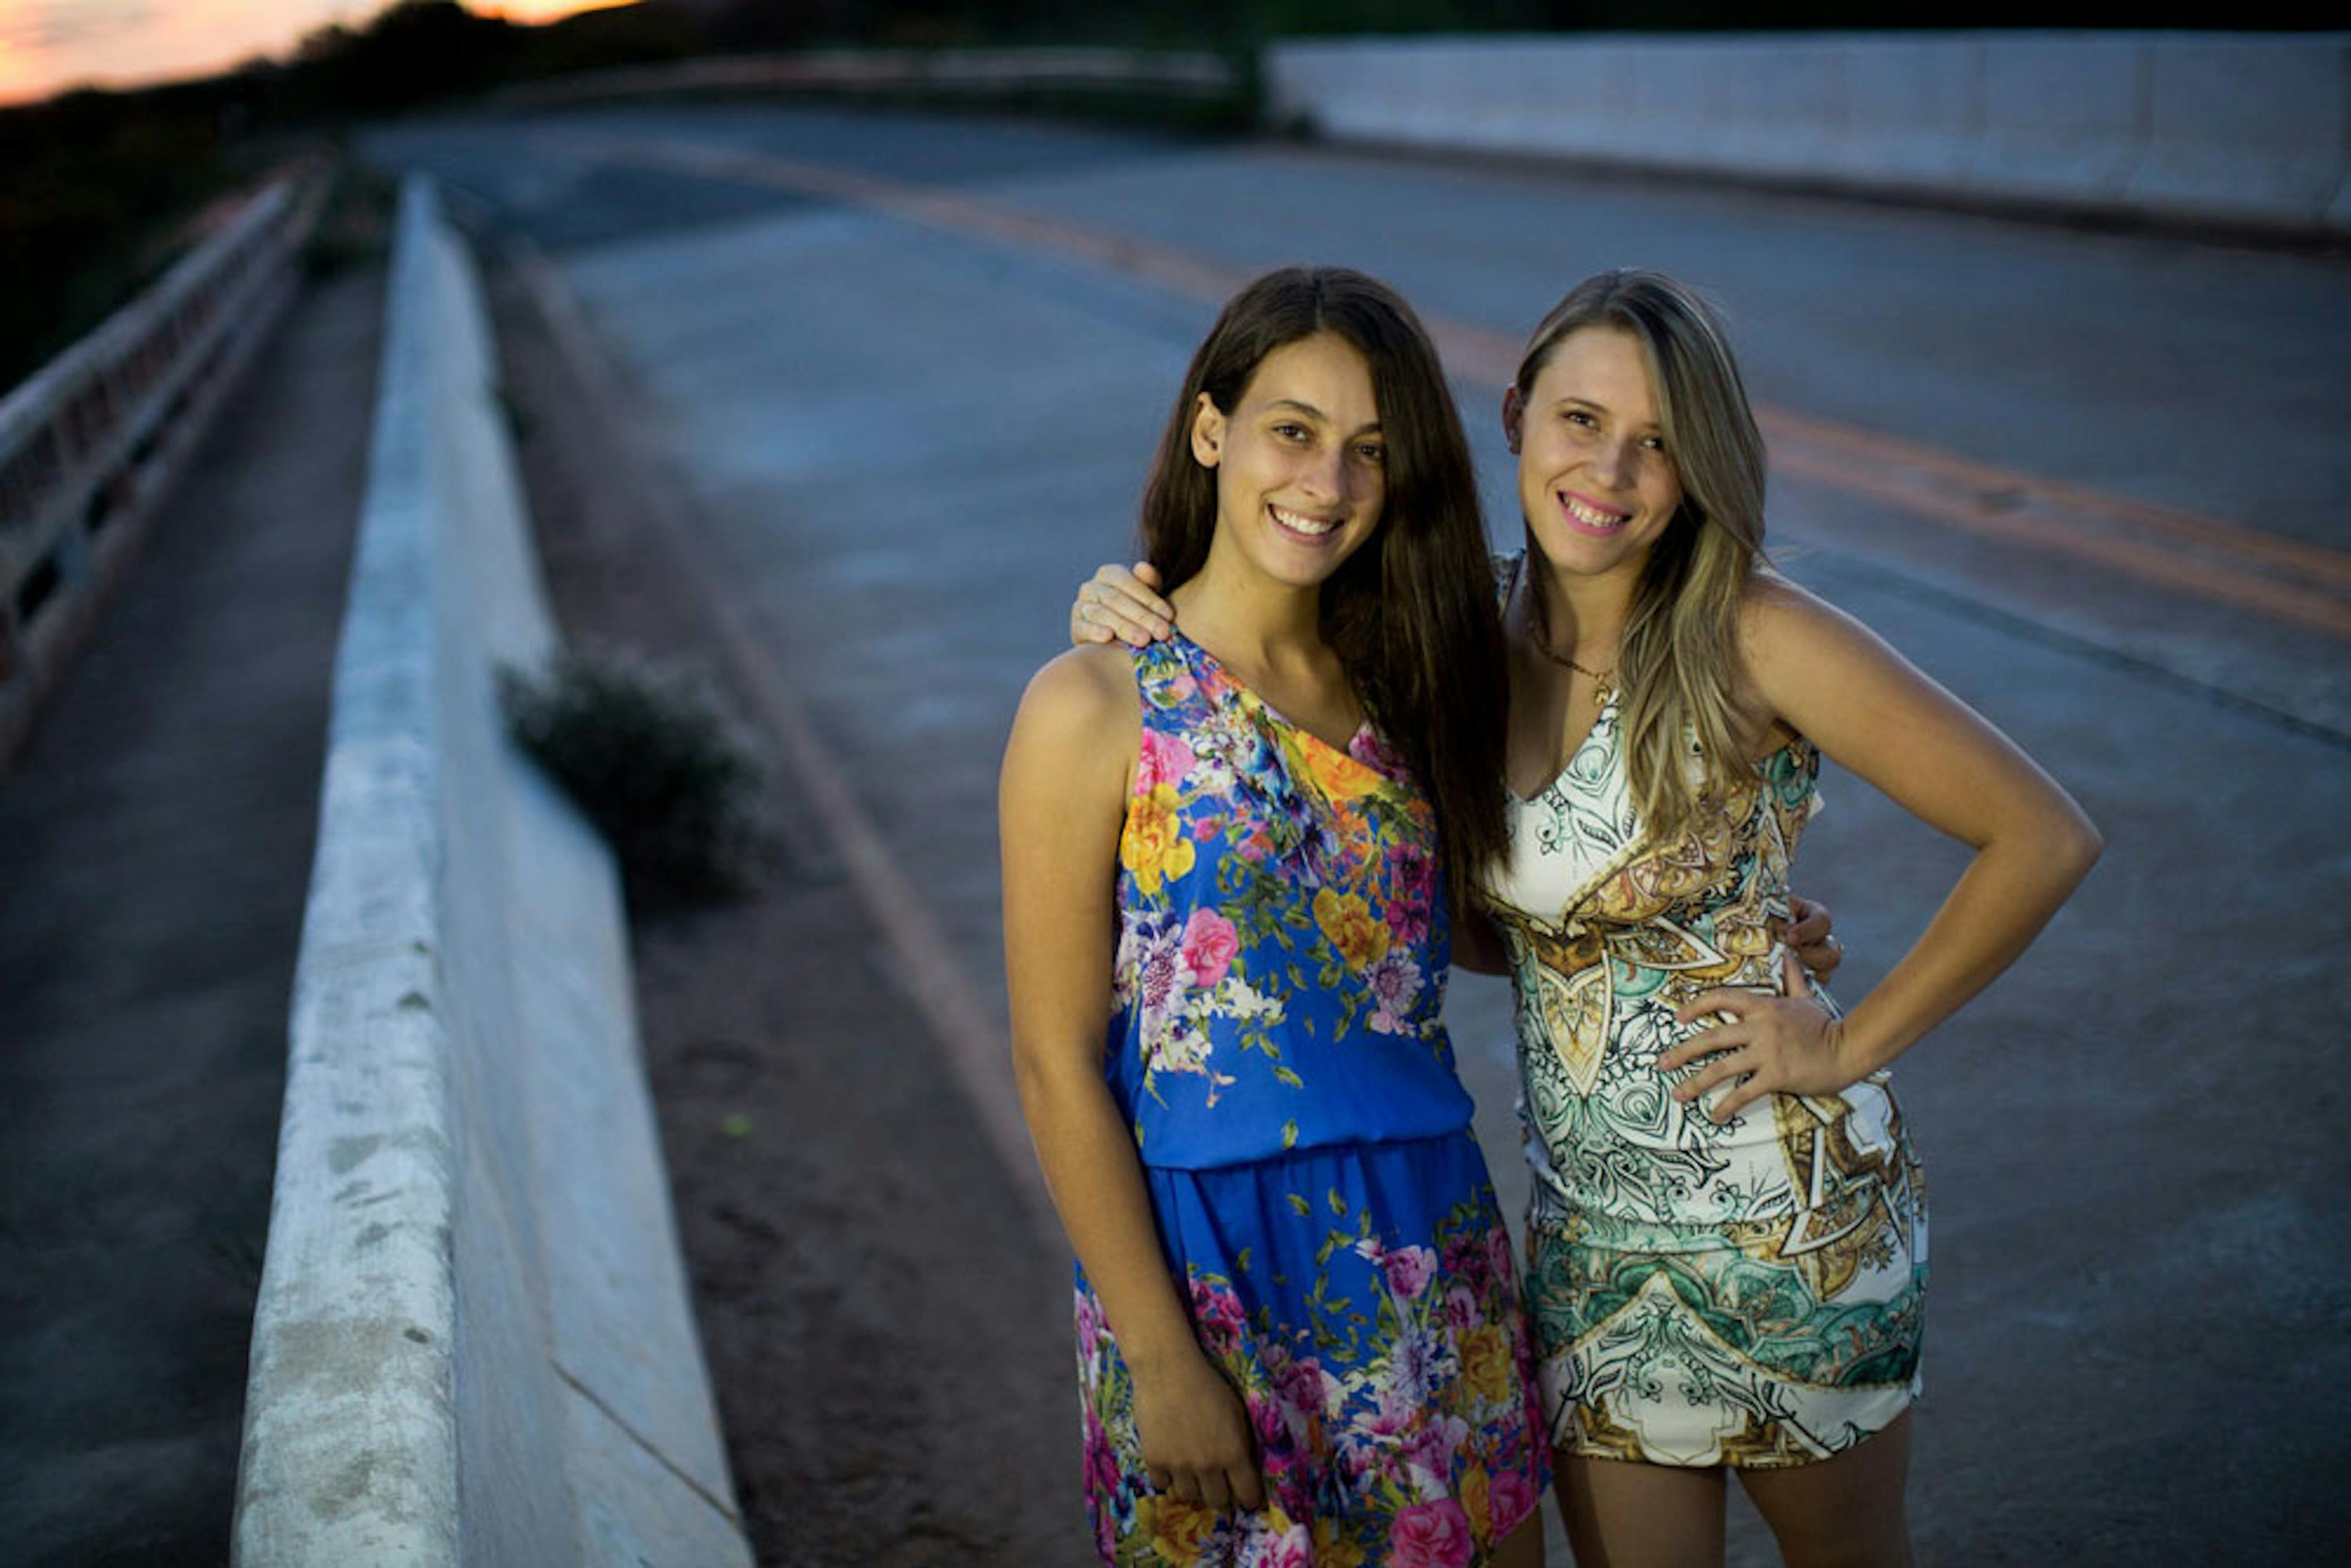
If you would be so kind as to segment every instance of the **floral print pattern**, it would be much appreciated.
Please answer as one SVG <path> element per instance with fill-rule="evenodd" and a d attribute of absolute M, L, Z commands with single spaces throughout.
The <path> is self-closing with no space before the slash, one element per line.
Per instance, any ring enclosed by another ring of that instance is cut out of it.
<path fill-rule="evenodd" d="M 1081 1275 L 1076 1309 L 1089 1522 L 1104 1563 L 1117 1564 L 1478 1564 L 1534 1511 L 1543 1482 L 1531 1346 L 1521 1314 L 1509 1239 L 1472 1144 L 1462 1138 L 1294 1155 L 1272 1167 L 1209 1173 L 1149 1171 L 1161 1222 L 1187 1239 L 1231 1219 L 1235 1200 L 1262 1197 L 1270 1179 L 1294 1223 L 1238 1250 L 1224 1273 L 1196 1257 L 1183 1266 L 1192 1319 L 1201 1344 L 1239 1394 L 1252 1427 L 1269 1492 L 1266 1510 L 1217 1511 L 1152 1494 L 1141 1459 L 1132 1382 L 1097 1300 Z M 1428 1223 L 1428 1194 L 1478 1184 Z"/>
<path fill-rule="evenodd" d="M 1440 1019 L 1450 934 L 1437 873 L 1435 814 L 1401 760 L 1367 722 L 1343 749 L 1291 725 L 1205 651 L 1180 635 L 1134 654 L 1144 719 L 1135 779 L 1120 842 L 1119 920 L 1107 1060 L 1147 1161 L 1185 1166 L 1217 1165 L 1365 1137 L 1405 1140 L 1466 1128 L 1471 1113 Z M 1326 1068 L 1348 1092 L 1314 1092 Z"/>
<path fill-rule="evenodd" d="M 1076 1297 L 1086 1500 L 1095 1544 L 1106 1564 L 1468 1568 L 1531 1515 L 1546 1479 L 1547 1456 L 1515 1266 L 1440 1020 L 1448 937 L 1431 810 L 1400 759 L 1367 723 L 1342 749 L 1294 727 L 1183 636 L 1134 655 L 1144 717 L 1135 782 L 1120 845 L 1119 928 L 1105 1076 L 1133 1124 L 1170 1274 L 1184 1285 L 1199 1343 L 1239 1395 L 1254 1428 L 1270 1494 L 1265 1510 L 1216 1511 L 1152 1493 L 1134 1424 L 1132 1378 L 1081 1270 Z"/>

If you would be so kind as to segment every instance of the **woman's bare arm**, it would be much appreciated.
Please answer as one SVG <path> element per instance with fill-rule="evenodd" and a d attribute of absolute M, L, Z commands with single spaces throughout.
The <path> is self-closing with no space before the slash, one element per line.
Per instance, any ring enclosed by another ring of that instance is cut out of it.
<path fill-rule="evenodd" d="M 2103 841 L 2080 807 L 2004 735 L 1907 663 L 1862 624 L 1792 584 L 1761 588 L 1745 621 L 1742 650 L 1750 676 L 1777 716 L 1927 823 L 1974 848 L 1975 856 L 1918 941 L 1874 989 L 1834 1025 L 1809 1001 L 1719 990 L 1694 999 L 1680 1010 L 1685 1019 L 1727 1010 L 1736 1019 L 1660 1057 L 1662 1070 L 1711 1055 L 1711 1061 L 1676 1091 L 1687 1100 L 1744 1076 L 1713 1110 L 1722 1119 L 1766 1092 L 1834 1092 L 1888 1062 L 1986 987 L 2022 952 L 2095 863 Z"/>
<path fill-rule="evenodd" d="M 1174 1495 L 1216 1506 L 1262 1507 L 1263 1494 L 1245 1411 L 1198 1347 L 1185 1305 L 1165 1263 L 1133 1136 L 1102 1071 L 1117 921 L 1114 894 L 1119 841 L 1136 753 L 1140 706 L 1127 658 L 1121 650 L 1092 648 L 1065 653 L 1031 680 L 1008 744 L 999 786 L 1004 927 L 1015 1076 L 1034 1145 L 1054 1201 L 1134 1380 L 1137 1423 L 1146 1463 Z"/>

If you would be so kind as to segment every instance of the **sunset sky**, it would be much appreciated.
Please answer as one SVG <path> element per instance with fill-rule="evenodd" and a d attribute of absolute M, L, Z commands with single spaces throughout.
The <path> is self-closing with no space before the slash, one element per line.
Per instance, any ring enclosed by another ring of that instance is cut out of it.
<path fill-rule="evenodd" d="M 391 0 L 0 0 L 0 103 L 39 98 L 64 88 L 85 83 L 126 86 L 210 74 L 259 55 L 282 55 L 313 29 L 336 22 L 360 24 L 386 8 Z M 538 22 L 622 0 L 468 0 L 475 12 Z"/>

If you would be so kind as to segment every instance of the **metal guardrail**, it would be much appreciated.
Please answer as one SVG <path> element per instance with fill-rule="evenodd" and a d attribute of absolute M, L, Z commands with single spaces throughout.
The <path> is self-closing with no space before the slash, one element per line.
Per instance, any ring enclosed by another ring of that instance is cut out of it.
<path fill-rule="evenodd" d="M 138 545 L 143 526 L 295 287 L 294 256 L 323 205 L 324 179 L 287 174 L 262 190 L 228 225 L 175 265 L 161 280 L 0 401 L 0 766 L 10 758 Z"/>

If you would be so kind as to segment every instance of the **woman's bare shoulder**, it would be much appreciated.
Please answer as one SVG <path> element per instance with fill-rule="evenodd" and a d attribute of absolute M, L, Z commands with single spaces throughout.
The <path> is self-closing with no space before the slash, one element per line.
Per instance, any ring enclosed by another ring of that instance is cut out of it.
<path fill-rule="evenodd" d="M 1773 571 L 1762 570 L 1750 579 L 1740 602 L 1738 643 L 1742 676 L 1740 684 L 1743 721 L 1753 736 L 1756 754 L 1767 754 L 1798 738 L 1802 729 L 1789 719 L 1785 684 L 1823 678 L 1822 657 L 1856 636 L 1868 636 L 1859 623 L 1809 590 Z"/>
<path fill-rule="evenodd" d="M 1096 745 L 1108 734 L 1133 729 L 1140 721 L 1141 706 L 1134 667 L 1134 652 L 1121 643 L 1083 644 L 1064 651 L 1042 666 L 1028 684 L 1015 725 L 1015 736 L 1050 748 Z"/>
<path fill-rule="evenodd" d="M 1810 590 L 1774 571 L 1758 571 L 1750 580 L 1740 602 L 1739 635 L 1740 653 L 1751 670 L 1771 664 L 1776 658 L 1817 646 L 1825 639 L 1835 643 L 1871 635 L 1860 622 Z"/>

